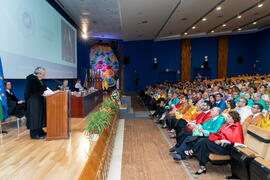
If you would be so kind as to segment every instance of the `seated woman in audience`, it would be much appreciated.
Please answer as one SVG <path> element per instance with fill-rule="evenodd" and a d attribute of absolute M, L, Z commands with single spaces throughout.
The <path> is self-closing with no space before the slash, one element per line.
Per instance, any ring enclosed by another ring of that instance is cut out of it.
<path fill-rule="evenodd" d="M 222 116 L 223 114 L 226 118 L 226 116 L 228 113 L 228 112 L 237 110 L 234 108 L 236 108 L 236 104 L 235 104 L 234 100 L 230 100 L 226 102 L 226 106 L 227 108 L 222 112 Z"/>
<path fill-rule="evenodd" d="M 257 126 L 265 129 L 270 130 L 270 106 L 268 110 L 268 111 L 264 119 L 259 122 Z"/>
<path fill-rule="evenodd" d="M 249 93 L 251 96 L 251 98 L 253 98 L 253 94 L 257 92 L 257 88 L 255 86 L 251 86 L 251 84 L 249 88 Z"/>
<path fill-rule="evenodd" d="M 214 105 L 216 100 L 215 97 L 215 95 L 211 95 L 209 96 L 209 100 L 211 103 L 211 107 L 212 109 Z"/>
<path fill-rule="evenodd" d="M 194 155 L 198 158 L 200 167 L 200 169 L 194 174 L 199 175 L 203 173 L 206 173 L 206 163 L 208 162 L 209 158 L 209 154 L 212 153 L 221 155 L 225 155 L 230 154 L 230 148 L 234 143 L 238 143 L 243 144 L 244 142 L 242 127 L 239 121 L 240 121 L 240 116 L 238 112 L 234 111 L 230 111 L 226 119 L 226 124 L 225 124 L 221 127 L 217 133 L 211 133 L 209 137 L 207 138 L 201 138 L 194 146 L 191 151 L 186 151 L 184 152 L 188 155 Z"/>

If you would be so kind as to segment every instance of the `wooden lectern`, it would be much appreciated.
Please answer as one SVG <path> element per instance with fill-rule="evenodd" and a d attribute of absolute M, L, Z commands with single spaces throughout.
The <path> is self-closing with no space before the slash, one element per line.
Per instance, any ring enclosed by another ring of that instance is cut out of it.
<path fill-rule="evenodd" d="M 69 139 L 68 138 L 69 133 L 68 114 L 68 92 L 58 92 L 49 96 L 46 96 L 47 117 L 47 135 L 46 140 Z"/>

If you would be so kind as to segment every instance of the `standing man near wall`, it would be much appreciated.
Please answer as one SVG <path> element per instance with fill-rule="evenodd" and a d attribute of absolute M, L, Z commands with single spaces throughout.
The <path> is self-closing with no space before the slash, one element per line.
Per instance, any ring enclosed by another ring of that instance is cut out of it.
<path fill-rule="evenodd" d="M 30 74 L 30 75 L 26 77 L 25 97 L 27 106 L 27 128 L 30 129 L 30 137 L 33 139 L 44 139 L 46 134 L 47 133 L 42 130 L 42 128 L 46 126 L 46 105 L 45 98 L 42 94 L 47 90 L 47 86 L 44 83 L 42 79 L 46 76 L 46 72 L 45 68 L 41 67 L 37 67 L 34 72 L 34 74 Z"/>

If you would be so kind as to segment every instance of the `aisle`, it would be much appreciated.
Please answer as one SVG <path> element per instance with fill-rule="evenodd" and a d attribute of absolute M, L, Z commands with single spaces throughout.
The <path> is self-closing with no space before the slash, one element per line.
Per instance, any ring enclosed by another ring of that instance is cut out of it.
<path fill-rule="evenodd" d="M 159 129 L 154 125 L 153 121 L 149 119 L 139 120 L 133 119 L 135 120 L 126 120 L 125 123 L 124 138 L 122 158 L 122 168 L 121 179 L 124 180 L 145 180 L 143 179 L 152 180 L 164 180 L 168 179 L 172 180 L 181 178 L 181 180 L 190 179 L 182 166 L 174 162 L 169 155 L 168 150 L 169 148 L 168 143 L 162 135 Z"/>

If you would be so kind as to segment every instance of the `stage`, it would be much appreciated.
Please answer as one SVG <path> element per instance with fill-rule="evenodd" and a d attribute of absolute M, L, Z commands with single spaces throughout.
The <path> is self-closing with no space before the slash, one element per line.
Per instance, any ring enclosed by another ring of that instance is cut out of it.
<path fill-rule="evenodd" d="M 71 118 L 71 134 L 70 139 L 64 140 L 55 140 L 51 141 L 41 140 L 31 140 L 29 136 L 29 130 L 20 128 L 18 132 L 15 123 L 4 127 L 4 129 L 7 129 L 9 133 L 3 137 L 0 138 L 0 179 L 25 180 L 39 180 L 43 179 L 54 180 L 54 179 L 61 180 L 61 179 L 70 180 L 78 179 L 83 168 L 95 144 L 91 143 L 87 135 L 85 135 L 84 130 L 86 127 L 86 118 L 98 109 L 97 107 L 85 118 Z"/>

